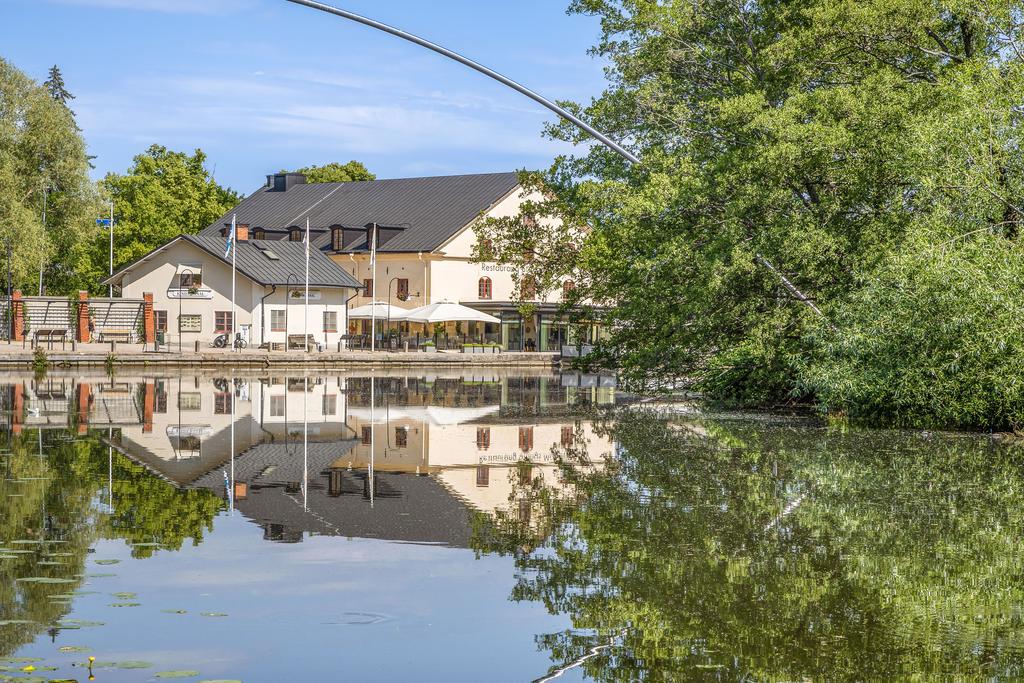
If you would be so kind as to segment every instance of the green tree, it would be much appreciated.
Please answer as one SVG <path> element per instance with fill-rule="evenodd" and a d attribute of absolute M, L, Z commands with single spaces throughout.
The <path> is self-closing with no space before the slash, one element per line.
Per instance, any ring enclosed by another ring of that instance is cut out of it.
<path fill-rule="evenodd" d="M 12 245 L 15 286 L 30 292 L 36 291 L 40 269 L 44 269 L 47 288 L 61 294 L 83 285 L 81 270 L 88 260 L 88 248 L 96 229 L 92 221 L 96 207 L 96 192 L 89 178 L 85 144 L 69 110 L 61 103 L 53 99 L 46 88 L 35 83 L 7 61 L 0 59 L 0 237 Z M 41 222 L 45 207 L 46 225 Z"/>
<path fill-rule="evenodd" d="M 308 183 L 328 183 L 355 182 L 375 180 L 377 176 L 370 172 L 361 162 L 353 160 L 343 164 L 334 162 L 323 165 L 313 165 L 295 171 L 305 175 Z"/>
<path fill-rule="evenodd" d="M 543 283 L 572 275 L 582 298 L 609 308 L 604 318 L 612 334 L 596 360 L 618 366 L 628 381 L 680 379 L 717 397 L 749 402 L 773 401 L 825 391 L 820 372 L 812 382 L 802 374 L 819 360 L 818 344 L 834 326 L 844 336 L 845 306 L 855 305 L 860 316 L 878 314 L 883 301 L 869 304 L 856 295 L 909 249 L 943 243 L 952 251 L 995 237 L 1005 253 L 1019 251 L 1023 164 L 1017 151 L 1021 116 L 1016 97 L 1022 84 L 1020 1 L 819 0 L 747 3 L 730 1 L 575 0 L 570 11 L 599 17 L 603 36 L 593 52 L 608 61 L 609 89 L 587 107 L 571 105 L 596 127 L 629 144 L 644 162 L 633 168 L 604 148 L 591 147 L 585 156 L 559 159 L 548 172 L 525 180 L 548 197 L 529 210 L 564 220 L 567 231 L 523 231 L 521 217 L 484 223 L 478 231 L 507 259 Z M 942 351 L 947 357 L 970 352 L 968 339 L 950 334 Z M 547 130 L 554 138 L 583 141 L 574 128 L 559 124 Z M 928 362 L 903 346 L 901 362 L 910 366 Z M 931 394 L 913 407 L 925 413 L 942 398 Z M 1003 415 L 1020 411 L 1006 404 Z"/>
<path fill-rule="evenodd" d="M 192 155 L 169 150 L 164 146 L 153 145 L 146 152 L 135 157 L 131 168 L 124 175 L 109 173 L 101 183 L 104 193 L 114 201 L 116 226 L 115 233 L 115 268 L 139 257 L 180 234 L 195 234 L 209 225 L 238 203 L 240 196 L 235 192 L 218 184 L 206 168 L 206 155 L 198 148 Z M 94 268 L 97 281 L 106 275 L 108 260 L 108 245 L 105 237 L 94 242 Z"/>

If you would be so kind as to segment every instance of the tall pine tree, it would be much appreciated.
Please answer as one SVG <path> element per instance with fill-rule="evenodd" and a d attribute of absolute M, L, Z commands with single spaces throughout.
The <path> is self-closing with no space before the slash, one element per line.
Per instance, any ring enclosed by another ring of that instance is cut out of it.
<path fill-rule="evenodd" d="M 66 89 L 64 80 L 58 65 L 53 65 L 48 72 L 48 78 L 43 84 L 52 98 L 69 109 L 68 102 L 76 97 Z"/>

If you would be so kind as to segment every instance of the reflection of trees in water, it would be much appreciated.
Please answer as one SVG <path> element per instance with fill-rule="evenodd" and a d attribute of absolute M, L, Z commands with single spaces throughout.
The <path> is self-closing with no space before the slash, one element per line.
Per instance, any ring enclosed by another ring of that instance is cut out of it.
<path fill-rule="evenodd" d="M 610 470 L 590 472 L 571 465 L 562 469 L 572 484 L 568 498 L 530 486 L 512 495 L 528 497 L 548 515 L 545 528 L 520 522 L 513 512 L 477 522 L 474 544 L 478 550 L 514 553 L 520 572 L 513 599 L 543 602 L 551 612 L 571 616 L 572 631 L 537 636 L 558 667 L 583 659 L 582 668 L 596 680 L 701 678 L 779 680 L 887 679 L 916 672 L 1018 677 L 1024 667 L 1024 627 L 1018 540 L 1024 517 L 1023 454 L 977 437 L 932 437 L 897 433 L 799 429 L 724 421 L 682 425 L 631 413 L 610 430 L 622 453 Z"/>
<path fill-rule="evenodd" d="M 28 431 L 10 438 L 10 453 L 0 457 L 4 476 L 0 483 L 0 547 L 19 552 L 0 554 L 9 558 L 0 560 L 0 621 L 30 621 L 0 626 L 0 655 L 9 655 L 44 630 L 53 627 L 70 610 L 71 594 L 81 586 L 89 547 L 99 538 L 123 539 L 128 542 L 156 544 L 132 547 L 133 557 L 149 557 L 157 548 L 178 549 L 187 537 L 199 543 L 223 503 L 208 491 L 180 491 L 117 454 L 113 457 L 114 511 L 107 513 L 108 449 L 93 435 L 71 440 L 56 432 L 44 433 L 43 456 L 38 455 L 39 432 Z M 70 581 L 66 583 L 45 583 L 17 581 L 30 576 Z"/>

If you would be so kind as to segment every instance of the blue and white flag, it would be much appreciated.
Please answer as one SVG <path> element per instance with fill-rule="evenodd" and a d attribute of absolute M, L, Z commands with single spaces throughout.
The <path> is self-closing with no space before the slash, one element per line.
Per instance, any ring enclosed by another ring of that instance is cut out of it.
<path fill-rule="evenodd" d="M 236 222 L 235 216 L 233 216 L 231 226 L 227 236 L 226 247 L 224 258 L 226 259 L 230 254 L 235 244 Z"/>

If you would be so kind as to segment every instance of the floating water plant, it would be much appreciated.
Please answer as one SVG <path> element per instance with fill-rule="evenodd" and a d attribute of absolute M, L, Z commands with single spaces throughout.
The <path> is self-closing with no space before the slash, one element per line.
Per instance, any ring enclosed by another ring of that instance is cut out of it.
<path fill-rule="evenodd" d="M 104 626 L 106 622 L 72 619 L 57 621 L 56 627 L 63 629 L 73 629 L 91 627 Z"/>
<path fill-rule="evenodd" d="M 185 678 L 198 676 L 200 672 L 193 670 L 177 670 L 175 671 L 169 671 L 159 672 L 155 674 L 155 678 Z"/>
<path fill-rule="evenodd" d="M 120 559 L 104 559 L 102 560 L 96 560 L 94 564 L 101 565 L 114 565 L 120 563 Z"/>
<path fill-rule="evenodd" d="M 112 669 L 142 669 L 151 668 L 155 665 L 149 662 L 136 660 L 118 661 L 95 661 L 93 657 L 92 661 L 83 663 L 76 663 L 72 666 L 86 666 L 91 668 Z"/>

